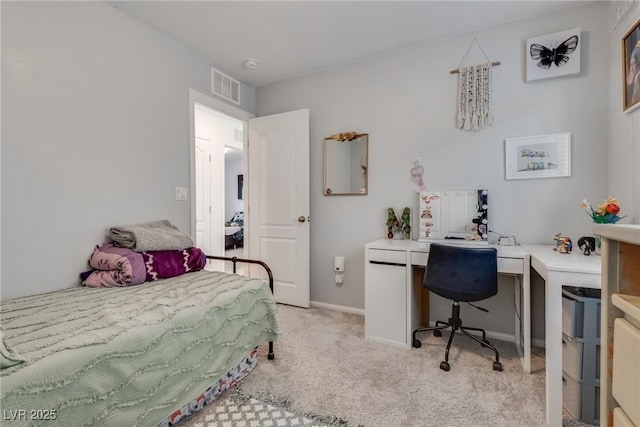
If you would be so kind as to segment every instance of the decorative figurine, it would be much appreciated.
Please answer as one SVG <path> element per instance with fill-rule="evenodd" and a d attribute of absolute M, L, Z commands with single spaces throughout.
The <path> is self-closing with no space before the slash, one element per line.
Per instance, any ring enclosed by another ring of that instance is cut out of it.
<path fill-rule="evenodd" d="M 554 236 L 554 240 L 556 241 L 556 245 L 554 249 L 560 253 L 563 253 L 568 254 L 571 252 L 572 248 L 572 243 L 570 238 L 566 236 L 561 236 L 561 233 L 559 233 Z"/>
<path fill-rule="evenodd" d="M 593 237 L 580 237 L 578 241 L 578 247 L 582 250 L 584 255 L 589 256 L 594 249 L 595 251 L 595 238 Z"/>

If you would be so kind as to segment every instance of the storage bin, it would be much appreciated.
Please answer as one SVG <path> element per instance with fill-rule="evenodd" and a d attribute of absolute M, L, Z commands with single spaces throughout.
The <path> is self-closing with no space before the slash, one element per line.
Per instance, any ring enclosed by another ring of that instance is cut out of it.
<path fill-rule="evenodd" d="M 587 384 L 580 381 L 576 381 L 572 379 L 567 375 L 563 375 L 563 403 L 564 407 L 571 417 L 579 421 L 590 424 L 599 424 L 600 400 L 600 389 L 599 384 Z"/>
<path fill-rule="evenodd" d="M 571 288 L 563 287 L 562 314 L 562 330 L 564 334 L 571 338 L 580 338 L 586 341 L 598 341 L 600 337 L 600 296 L 594 290 Z"/>
<path fill-rule="evenodd" d="M 593 383 L 600 378 L 600 344 L 590 343 L 585 344 L 577 339 L 573 339 L 563 334 L 563 348 L 562 352 L 563 364 L 563 371 L 573 379 Z"/>

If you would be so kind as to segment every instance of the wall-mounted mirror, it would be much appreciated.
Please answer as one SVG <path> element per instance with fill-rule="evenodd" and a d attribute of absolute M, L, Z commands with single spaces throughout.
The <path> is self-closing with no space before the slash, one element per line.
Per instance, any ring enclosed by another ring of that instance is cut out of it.
<path fill-rule="evenodd" d="M 324 195 L 366 195 L 368 191 L 368 134 L 359 134 L 355 132 L 348 132 L 330 136 L 324 139 Z"/>
<path fill-rule="evenodd" d="M 487 241 L 489 228 L 488 219 L 488 190 L 484 189 L 473 190 L 427 191 L 420 193 L 419 232 L 419 241 L 426 241 L 434 239 L 459 239 Z"/>

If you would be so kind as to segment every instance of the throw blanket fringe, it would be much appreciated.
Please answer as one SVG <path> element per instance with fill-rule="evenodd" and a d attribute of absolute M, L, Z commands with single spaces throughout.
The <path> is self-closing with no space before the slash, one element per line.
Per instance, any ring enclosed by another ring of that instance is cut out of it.
<path fill-rule="evenodd" d="M 279 397 L 267 392 L 249 393 L 245 392 L 241 384 L 236 384 L 236 388 L 233 394 L 229 397 L 240 404 L 245 404 L 252 399 L 255 399 L 270 405 L 289 411 L 293 411 L 292 406 L 292 399 L 288 397 Z M 300 414 L 306 418 L 310 418 L 328 427 L 347 427 L 351 426 L 356 427 L 364 427 L 364 424 L 351 424 L 345 419 L 341 417 L 330 415 L 322 415 L 312 412 L 304 412 Z"/>
<path fill-rule="evenodd" d="M 109 232 L 115 246 L 131 249 L 138 252 L 147 251 L 178 250 L 189 248 L 194 246 L 192 238 L 167 220 L 160 220 L 158 221 L 133 225 L 111 227 Z"/>

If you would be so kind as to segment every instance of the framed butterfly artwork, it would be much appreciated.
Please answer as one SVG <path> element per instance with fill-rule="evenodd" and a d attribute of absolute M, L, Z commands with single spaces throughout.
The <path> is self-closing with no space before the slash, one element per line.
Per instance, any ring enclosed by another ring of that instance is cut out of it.
<path fill-rule="evenodd" d="M 526 45 L 526 81 L 530 82 L 538 80 L 554 78 L 580 74 L 580 61 L 581 36 L 580 27 L 568 30 L 536 37 L 528 39 Z"/>

